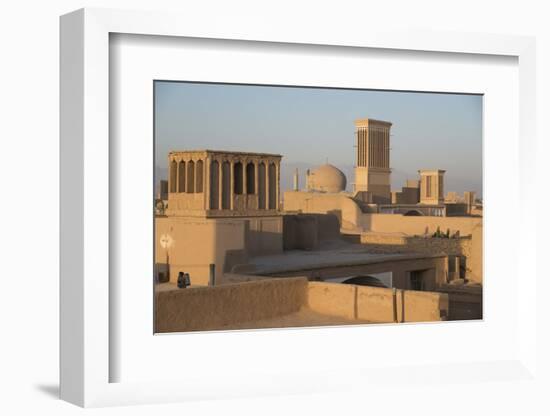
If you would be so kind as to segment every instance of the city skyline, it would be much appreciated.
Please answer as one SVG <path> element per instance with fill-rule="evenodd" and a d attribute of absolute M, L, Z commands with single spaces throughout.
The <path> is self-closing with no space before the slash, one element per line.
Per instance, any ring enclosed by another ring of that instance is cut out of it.
<path fill-rule="evenodd" d="M 417 178 L 419 169 L 438 168 L 447 170 L 445 191 L 474 191 L 482 197 L 482 96 L 474 95 L 313 88 L 173 82 L 156 81 L 155 86 L 155 164 L 157 179 L 166 178 L 168 151 L 188 149 L 249 150 L 282 154 L 281 175 L 281 187 L 283 191 L 291 188 L 294 169 L 299 168 L 302 186 L 305 181 L 305 170 L 329 162 L 342 170 L 348 178 L 348 189 L 353 180 L 353 170 L 355 158 L 355 119 L 366 117 L 392 122 L 391 149 L 392 189 L 399 189 L 406 179 Z"/>
<path fill-rule="evenodd" d="M 481 140 L 482 96 L 213 84 L 158 83 L 155 93 L 157 178 L 159 190 L 155 198 L 155 332 L 167 332 L 412 322 L 483 319 L 483 205 L 481 191 Z"/>

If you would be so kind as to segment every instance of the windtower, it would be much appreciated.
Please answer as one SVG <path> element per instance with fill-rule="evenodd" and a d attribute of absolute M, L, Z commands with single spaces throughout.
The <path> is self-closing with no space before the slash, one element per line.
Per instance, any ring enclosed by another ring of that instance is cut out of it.
<path fill-rule="evenodd" d="M 418 170 L 421 177 L 420 188 L 420 204 L 428 204 L 439 205 L 444 203 L 444 178 L 445 170 L 437 169 L 433 170 Z"/>
<path fill-rule="evenodd" d="M 357 156 L 355 172 L 355 192 L 366 192 L 370 193 L 373 203 L 382 204 L 387 204 L 391 203 L 390 160 L 390 130 L 393 123 L 366 118 L 355 121 L 357 145 Z"/>

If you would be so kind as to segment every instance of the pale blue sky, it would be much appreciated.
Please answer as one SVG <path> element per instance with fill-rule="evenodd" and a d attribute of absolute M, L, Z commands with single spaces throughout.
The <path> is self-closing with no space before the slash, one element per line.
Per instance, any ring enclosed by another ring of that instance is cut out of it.
<path fill-rule="evenodd" d="M 348 175 L 348 184 L 354 181 L 350 176 L 355 157 L 354 120 L 358 118 L 374 118 L 392 122 L 390 163 L 392 170 L 392 189 L 401 188 L 403 179 L 416 177 L 418 169 L 447 169 L 445 191 L 457 191 L 474 190 L 481 197 L 482 171 L 482 96 L 472 95 L 306 88 L 170 82 L 156 82 L 155 99 L 155 115 L 156 165 L 162 173 L 167 165 L 167 155 L 170 150 L 212 149 L 278 153 L 283 155 L 282 189 L 290 187 L 290 177 L 295 166 L 303 167 L 319 165 L 326 161 L 339 167 Z"/>

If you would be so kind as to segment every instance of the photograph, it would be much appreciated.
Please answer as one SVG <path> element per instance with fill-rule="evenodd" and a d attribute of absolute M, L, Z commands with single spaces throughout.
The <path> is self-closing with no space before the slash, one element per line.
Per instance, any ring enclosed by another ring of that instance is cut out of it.
<path fill-rule="evenodd" d="M 83 409 L 93 409 L 93 416 L 189 415 L 254 416 L 363 414 L 420 416 L 550 415 L 550 345 L 546 235 L 550 235 L 548 156 L 550 148 L 550 26 L 545 2 L 460 1 L 445 6 L 432 0 L 379 2 L 354 0 L 341 2 L 221 0 L 175 1 L 89 0 L 85 2 L 27 0 L 3 3 L 3 120 L 4 260 L 2 370 L 4 381 L 0 415 L 82 415 Z"/>
<path fill-rule="evenodd" d="M 151 209 L 154 216 L 154 329 L 155 333 L 436 322 L 483 319 L 483 94 L 474 94 L 174 81 L 154 80 L 154 192 Z"/>

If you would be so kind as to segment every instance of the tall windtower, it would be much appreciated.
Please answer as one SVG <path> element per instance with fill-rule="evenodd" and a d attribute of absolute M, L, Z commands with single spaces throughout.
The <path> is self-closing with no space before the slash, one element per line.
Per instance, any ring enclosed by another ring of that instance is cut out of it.
<path fill-rule="evenodd" d="M 393 123 L 371 119 L 360 119 L 355 121 L 357 144 L 357 156 L 355 172 L 355 191 L 360 192 L 368 192 L 373 203 L 383 204 L 387 204 L 391 203 L 390 160 L 390 129 Z"/>

